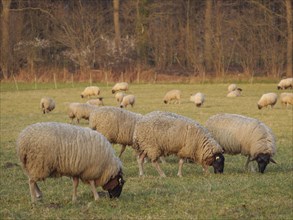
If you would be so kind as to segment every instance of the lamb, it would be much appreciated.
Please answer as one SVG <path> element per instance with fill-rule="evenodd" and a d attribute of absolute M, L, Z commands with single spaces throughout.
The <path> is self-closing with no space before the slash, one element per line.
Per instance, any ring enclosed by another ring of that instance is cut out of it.
<path fill-rule="evenodd" d="M 112 88 L 112 94 L 113 94 L 118 91 L 127 91 L 129 88 L 129 86 L 127 82 L 119 82 L 121 83 L 116 83 Z"/>
<path fill-rule="evenodd" d="M 241 154 L 248 157 L 245 167 L 248 169 L 248 164 L 252 161 L 257 161 L 259 170 L 259 172 L 264 173 L 266 167 L 269 162 L 277 163 L 272 158 L 276 151 L 276 145 L 275 138 L 270 128 L 260 121 L 256 119 L 240 115 L 234 114 L 227 114 L 218 114 L 211 117 L 207 120 L 205 124 L 207 128 L 212 134 L 215 139 L 223 148 L 225 153 L 234 155 L 237 154 Z"/>
<path fill-rule="evenodd" d="M 180 104 L 181 95 L 181 91 L 179 90 L 172 90 L 168 91 L 165 95 L 163 100 L 165 104 L 170 104 L 172 100 L 174 103 L 178 103 Z"/>
<path fill-rule="evenodd" d="M 72 124 L 75 117 L 77 122 L 78 124 L 80 120 L 81 119 L 89 120 L 90 113 L 98 107 L 90 104 L 84 103 L 70 103 L 68 107 L 68 115 L 71 120 L 71 122 Z"/>
<path fill-rule="evenodd" d="M 237 88 L 239 87 L 235 84 L 230 84 L 228 87 L 228 91 L 229 93 L 238 89 L 239 91 L 243 91 L 242 90 L 241 88 Z"/>
<path fill-rule="evenodd" d="M 285 104 L 286 106 L 293 105 L 293 93 L 281 93 L 280 95 L 280 99 L 281 103 L 284 107 Z"/>
<path fill-rule="evenodd" d="M 100 94 L 100 90 L 99 87 L 95 86 L 89 86 L 88 88 L 87 86 L 81 94 L 81 98 L 93 96 L 98 96 Z"/>
<path fill-rule="evenodd" d="M 264 107 L 271 106 L 272 109 L 275 104 L 276 104 L 277 100 L 277 94 L 275 93 L 265 93 L 267 94 L 263 94 L 257 104 L 258 108 L 258 109 L 262 109 Z"/>
<path fill-rule="evenodd" d="M 157 171 L 161 177 L 165 177 L 166 175 L 161 169 L 157 161 L 159 157 L 174 154 L 180 158 L 179 163 L 179 167 L 177 175 L 180 177 L 182 176 L 182 167 L 185 159 L 190 159 L 202 165 L 203 168 L 206 173 L 208 172 L 208 166 L 214 166 L 214 173 L 222 173 L 224 168 L 224 163 L 223 150 L 219 144 L 214 140 L 208 130 L 193 120 L 177 114 L 168 112 L 155 111 L 145 115 L 141 120 L 139 120 L 136 124 L 133 136 L 133 147 L 139 155 L 138 162 L 140 176 L 144 176 L 143 167 L 143 162 L 145 157 L 148 157 L 152 162 Z"/>
<path fill-rule="evenodd" d="M 241 93 L 242 89 L 238 88 L 232 91 L 227 94 L 227 97 L 237 97 L 241 96 Z"/>
<path fill-rule="evenodd" d="M 120 108 L 125 108 L 128 106 L 126 105 L 131 105 L 131 107 L 133 107 L 135 103 L 135 99 L 136 100 L 134 95 L 127 95 L 125 96 L 124 96 L 121 103 L 120 104 Z"/>
<path fill-rule="evenodd" d="M 73 193 L 72 200 L 74 203 L 77 199 L 77 189 L 79 182 L 79 178 L 83 182 L 89 184 L 93 193 L 95 201 L 99 199 L 99 195 L 96 191 L 96 186 L 102 186 L 103 189 L 108 191 L 110 198 L 120 196 L 124 184 L 121 161 L 117 158 L 111 145 L 103 135 L 90 129 L 71 125 L 63 123 L 51 122 L 35 123 L 27 127 L 19 134 L 17 141 L 17 153 L 23 169 L 29 179 L 29 185 L 32 202 L 42 197 L 42 193 L 37 184 L 38 181 L 43 180 L 49 177 L 54 177 L 67 176 L 73 178 Z"/>
<path fill-rule="evenodd" d="M 85 103 L 97 106 L 103 106 L 104 105 L 103 100 L 103 98 L 102 97 L 98 97 L 100 98 L 94 99 L 89 100 Z"/>
<path fill-rule="evenodd" d="M 122 102 L 123 98 L 126 94 L 123 92 L 117 92 L 115 95 L 115 97 L 116 101 L 120 104 Z"/>
<path fill-rule="evenodd" d="M 282 79 L 279 83 L 277 87 L 278 90 L 281 90 L 279 89 L 283 90 L 289 88 L 291 88 L 292 90 L 293 86 L 293 78 L 285 78 L 287 79 Z"/>
<path fill-rule="evenodd" d="M 43 114 L 48 113 L 51 111 L 53 111 L 55 108 L 55 102 L 52 98 L 48 97 L 43 97 L 40 102 L 40 107 L 42 110 Z"/>
<path fill-rule="evenodd" d="M 118 144 L 123 145 L 120 152 L 119 157 L 121 157 L 127 146 L 132 146 L 133 142 L 133 135 L 134 127 L 138 120 L 142 119 L 142 115 L 137 113 L 131 112 L 120 108 L 108 106 L 103 106 L 105 107 L 100 107 L 96 109 L 90 114 L 89 121 L 89 127 L 92 129 L 97 131 L 101 133 L 113 144 Z"/>
<path fill-rule="evenodd" d="M 192 96 L 191 94 L 190 101 L 194 102 L 197 107 L 201 107 L 205 101 L 205 95 L 202 93 L 199 92 L 193 95 Z"/>

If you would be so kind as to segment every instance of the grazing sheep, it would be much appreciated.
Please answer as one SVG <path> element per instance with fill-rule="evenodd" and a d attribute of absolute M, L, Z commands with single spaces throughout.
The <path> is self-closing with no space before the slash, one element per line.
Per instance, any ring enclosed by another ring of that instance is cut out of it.
<path fill-rule="evenodd" d="M 133 107 L 135 103 L 135 99 L 136 100 L 134 95 L 127 95 L 125 96 L 124 96 L 121 103 L 120 104 L 120 108 L 125 108 L 128 106 L 126 105 L 131 105 L 131 107 Z"/>
<path fill-rule="evenodd" d="M 205 172 L 208 172 L 208 166 L 214 166 L 214 173 L 222 173 L 224 168 L 224 163 L 223 150 L 217 142 L 212 137 L 208 130 L 193 120 L 183 116 L 174 113 L 155 111 L 143 116 L 136 124 L 133 136 L 133 148 L 139 153 L 138 163 L 140 176 L 144 175 L 143 170 L 143 162 L 145 157 L 148 157 L 152 162 L 161 177 L 165 176 L 164 172 L 161 169 L 157 161 L 159 157 L 173 154 L 177 155 L 180 159 L 179 163 L 178 176 L 182 177 L 182 167 L 185 159 L 190 159 L 202 165 Z"/>
<path fill-rule="evenodd" d="M 293 93 L 281 93 L 280 96 L 280 100 L 282 105 L 287 105 L 285 106 L 293 105 Z"/>
<path fill-rule="evenodd" d="M 241 96 L 241 92 L 242 90 L 238 88 L 237 89 L 232 91 L 227 94 L 227 97 L 237 97 Z"/>
<path fill-rule="evenodd" d="M 119 82 L 121 83 L 116 83 L 112 88 L 112 94 L 113 94 L 118 91 L 127 91 L 129 88 L 129 86 L 127 82 Z"/>
<path fill-rule="evenodd" d="M 292 90 L 293 86 L 293 78 L 285 78 L 287 79 L 282 79 L 279 83 L 277 87 L 278 90 L 281 90 L 279 89 L 283 90 L 289 88 L 291 88 Z"/>
<path fill-rule="evenodd" d="M 205 95 L 202 93 L 199 92 L 193 95 L 191 95 L 190 100 L 191 101 L 198 107 L 201 107 L 205 101 Z"/>
<path fill-rule="evenodd" d="M 20 134 L 17 140 L 17 153 L 23 168 L 29 179 L 29 185 L 32 202 L 35 202 L 37 198 L 42 197 L 42 193 L 37 185 L 37 181 L 44 180 L 48 177 L 56 177 L 65 176 L 72 177 L 74 187 L 72 200 L 76 201 L 77 188 L 80 179 L 85 183 L 90 184 L 95 200 L 100 199 L 96 190 L 96 186 L 102 186 L 104 190 L 108 191 L 110 197 L 119 197 L 121 193 L 124 182 L 122 175 L 122 163 L 115 155 L 115 153 L 111 145 L 104 136 L 89 129 L 62 123 L 52 122 L 46 122 L 44 123 L 36 123 L 25 128 Z"/>
<path fill-rule="evenodd" d="M 98 107 L 90 104 L 84 103 L 70 103 L 68 109 L 68 115 L 71 120 L 71 123 L 73 123 L 73 119 L 76 118 L 77 122 L 78 124 L 80 120 L 81 119 L 89 120 L 90 113 Z"/>
<path fill-rule="evenodd" d="M 121 101 L 122 103 L 123 98 L 126 94 L 123 92 L 119 92 L 115 94 L 115 98 L 116 100 L 119 104 L 120 106 Z"/>
<path fill-rule="evenodd" d="M 94 99 L 89 100 L 85 103 L 97 106 L 103 106 L 104 105 L 103 100 L 103 98 L 102 97 L 98 97 L 100 98 Z"/>
<path fill-rule="evenodd" d="M 42 110 L 43 114 L 48 113 L 53 110 L 54 110 L 55 106 L 55 102 L 52 98 L 48 97 L 43 97 L 40 102 L 40 107 Z"/>
<path fill-rule="evenodd" d="M 132 142 L 134 127 L 137 122 L 143 115 L 135 113 L 127 110 L 115 107 L 105 106 L 98 108 L 90 114 L 89 121 L 89 126 L 90 128 L 99 132 L 105 136 L 112 144 L 118 144 L 122 145 L 122 147 L 119 156 L 120 157 L 125 150 L 126 146 L 132 146 L 133 140 Z"/>
<path fill-rule="evenodd" d="M 179 90 L 171 90 L 169 91 L 165 94 L 165 95 L 163 100 L 165 104 L 170 104 L 172 100 L 173 101 L 175 102 L 173 103 L 178 103 L 180 104 L 181 95 L 181 91 Z"/>
<path fill-rule="evenodd" d="M 259 110 L 260 109 L 264 107 L 271 106 L 272 109 L 275 104 L 276 104 L 277 100 L 277 94 L 275 93 L 265 93 L 267 94 L 263 94 L 257 104 Z"/>
<path fill-rule="evenodd" d="M 87 86 L 81 94 L 81 98 L 93 96 L 98 96 L 100 94 L 100 90 L 99 87 L 95 86 L 89 86 L 88 88 Z"/>
<path fill-rule="evenodd" d="M 276 145 L 275 138 L 270 128 L 260 121 L 256 119 L 240 115 L 234 114 L 218 114 L 209 118 L 205 124 L 215 139 L 223 148 L 225 153 L 234 155 L 237 154 L 241 154 L 248 157 L 245 167 L 248 168 L 249 162 L 256 160 L 258 164 L 259 172 L 263 173 L 267 165 L 270 161 L 276 163 L 272 158 L 276 151 Z"/>

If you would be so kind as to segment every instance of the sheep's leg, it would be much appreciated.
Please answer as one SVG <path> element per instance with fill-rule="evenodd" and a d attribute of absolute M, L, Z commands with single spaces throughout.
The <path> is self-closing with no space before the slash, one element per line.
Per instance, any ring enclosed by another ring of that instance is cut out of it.
<path fill-rule="evenodd" d="M 161 155 L 160 160 L 162 163 L 166 163 L 166 161 L 164 157 L 162 156 Z"/>
<path fill-rule="evenodd" d="M 158 163 L 157 160 L 156 161 L 152 161 L 153 166 L 154 166 L 161 177 L 166 177 L 165 173 L 163 172 Z"/>
<path fill-rule="evenodd" d="M 184 161 L 184 159 L 180 158 L 179 163 L 179 167 L 178 171 L 177 176 L 182 177 L 182 168 Z"/>
<path fill-rule="evenodd" d="M 89 181 L 91 186 L 91 189 L 94 195 L 95 200 L 97 201 L 99 198 L 99 196 L 96 190 L 95 184 L 94 180 L 90 180 L 92 181 Z"/>
<path fill-rule="evenodd" d="M 137 159 L 139 170 L 139 176 L 143 176 L 144 174 L 143 170 L 143 166 L 144 158 L 146 157 L 146 153 L 143 152 L 143 153 L 138 156 Z"/>
<path fill-rule="evenodd" d="M 122 155 L 126 148 L 126 145 L 122 145 L 121 150 L 119 156 L 120 159 Z"/>
<path fill-rule="evenodd" d="M 248 156 L 245 166 L 245 170 L 248 171 L 248 166 L 251 161 L 250 158 L 250 156 Z"/>
<path fill-rule="evenodd" d="M 36 194 L 35 181 L 31 179 L 29 179 L 29 185 L 31 197 L 31 199 L 33 203 L 36 202 L 37 199 Z"/>
<path fill-rule="evenodd" d="M 42 197 L 42 193 L 39 187 L 38 186 L 36 182 L 35 184 L 35 188 L 36 196 L 37 198 L 41 198 Z"/>
<path fill-rule="evenodd" d="M 202 165 L 203 169 L 205 175 L 209 174 L 208 165 Z"/>
<path fill-rule="evenodd" d="M 75 202 L 76 202 L 77 198 L 77 188 L 79 184 L 79 178 L 77 177 L 73 177 L 73 194 L 72 201 Z"/>

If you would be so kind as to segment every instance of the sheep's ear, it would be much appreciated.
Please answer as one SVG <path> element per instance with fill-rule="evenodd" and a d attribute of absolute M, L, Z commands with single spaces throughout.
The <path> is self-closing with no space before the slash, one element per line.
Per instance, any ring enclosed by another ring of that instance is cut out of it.
<path fill-rule="evenodd" d="M 272 158 L 270 158 L 270 162 L 271 162 L 275 164 L 277 164 L 277 162 Z"/>

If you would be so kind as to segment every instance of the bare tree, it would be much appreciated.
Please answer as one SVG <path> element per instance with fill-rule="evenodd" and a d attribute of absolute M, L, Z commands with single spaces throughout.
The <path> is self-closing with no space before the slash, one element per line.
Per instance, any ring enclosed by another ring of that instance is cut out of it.
<path fill-rule="evenodd" d="M 2 10 L 1 21 L 2 30 L 1 53 L 1 67 L 3 75 L 4 78 L 7 79 L 9 75 L 10 57 L 10 52 L 9 33 L 9 16 L 10 10 L 11 0 L 2 0 L 3 12 Z"/>
<path fill-rule="evenodd" d="M 293 69 L 292 62 L 292 46 L 293 42 L 292 25 L 292 4 L 291 0 L 287 0 L 285 1 L 286 5 L 286 9 L 287 13 L 286 12 L 287 18 L 286 16 L 288 37 L 287 42 L 287 73 L 287 77 L 292 77 L 292 67 Z"/>
<path fill-rule="evenodd" d="M 212 39 L 211 41 L 212 35 L 212 27 L 211 23 L 212 15 L 212 5 L 213 1 L 211 0 L 206 0 L 205 3 L 206 3 L 205 12 L 205 26 L 204 35 L 205 39 L 204 46 L 204 53 L 205 67 L 207 71 L 211 71 L 212 69 Z"/>
<path fill-rule="evenodd" d="M 121 38 L 120 30 L 119 15 L 119 0 L 113 0 L 114 16 L 114 23 L 115 39 L 115 46 L 117 51 L 119 52 L 120 48 L 120 44 Z"/>

